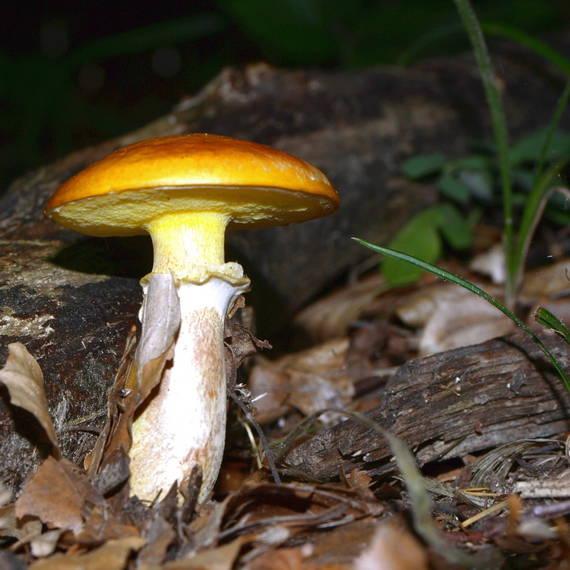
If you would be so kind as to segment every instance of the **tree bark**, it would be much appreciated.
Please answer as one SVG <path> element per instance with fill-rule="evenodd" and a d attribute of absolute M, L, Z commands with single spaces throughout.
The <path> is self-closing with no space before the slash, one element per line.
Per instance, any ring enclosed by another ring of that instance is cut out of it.
<path fill-rule="evenodd" d="M 559 378 L 545 361 L 542 353 L 532 341 L 521 332 L 509 336 L 423 358 L 413 359 L 402 365 L 386 385 L 381 395 L 382 406 L 367 413 L 368 417 L 390 432 L 403 439 L 412 450 L 421 466 L 432 461 L 457 457 L 524 438 L 547 437 L 565 432 L 570 428 L 570 396 Z M 349 419 L 330 428 L 321 430 L 292 449 L 284 458 L 284 465 L 313 479 L 328 480 L 359 467 L 374 476 L 394 469 L 391 452 L 385 440 L 362 423 Z M 566 371 L 570 366 L 570 347 L 557 336 L 549 335 L 544 340 Z"/>

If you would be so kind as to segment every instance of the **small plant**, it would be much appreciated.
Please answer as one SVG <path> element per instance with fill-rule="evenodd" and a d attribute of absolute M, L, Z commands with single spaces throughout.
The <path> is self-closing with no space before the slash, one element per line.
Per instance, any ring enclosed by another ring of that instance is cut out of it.
<path fill-rule="evenodd" d="M 494 71 L 477 18 L 468 0 L 455 0 L 458 11 L 471 41 L 481 76 L 491 117 L 494 142 L 481 152 L 465 158 L 452 160 L 440 153 L 413 157 L 404 163 L 403 168 L 406 175 L 413 179 L 437 176 L 437 186 L 442 196 L 459 206 L 475 201 L 492 202 L 496 195 L 495 186 L 501 187 L 503 214 L 503 240 L 506 266 L 505 301 L 508 308 L 513 308 L 520 285 L 528 247 L 535 228 L 549 198 L 553 198 L 551 207 L 546 209 L 545 215 L 563 224 L 569 224 L 570 214 L 561 207 L 561 192 L 569 192 L 557 184 L 559 176 L 570 159 L 570 134 L 558 130 L 559 122 L 570 98 L 570 79 L 567 81 L 549 126 L 532 133 L 510 147 L 502 97 L 496 83 Z M 412 219 L 393 239 L 387 246 L 394 249 L 403 249 L 429 262 L 435 262 L 442 250 L 438 234 L 442 227 L 437 215 L 431 214 L 421 217 L 423 213 Z M 419 270 L 404 270 L 399 262 L 385 260 L 382 265 L 382 271 L 390 283 L 397 284 L 412 281 L 420 275 Z M 447 230 L 446 239 L 452 246 L 451 235 L 464 247 L 469 246 L 466 239 L 469 229 L 457 234 L 461 219 L 468 228 L 469 222 L 453 205 L 454 229 Z M 543 45 L 524 36 L 524 44 L 552 60 L 552 50 L 545 52 Z M 522 213 L 518 220 L 515 219 L 515 206 L 522 206 Z M 424 235 L 428 235 L 428 243 L 424 242 Z M 515 39 L 521 42 L 520 33 Z M 452 211 L 447 207 L 447 216 Z"/>
<path fill-rule="evenodd" d="M 445 204 L 421 213 L 399 232 L 386 248 L 355 238 L 357 242 L 388 257 L 383 262 L 383 272 L 390 278 L 390 263 L 405 262 L 420 271 L 427 271 L 467 289 L 482 298 L 501 311 L 526 333 L 545 354 L 570 392 L 570 379 L 554 356 L 532 329 L 516 316 L 513 310 L 529 244 L 538 221 L 550 196 L 557 191 L 568 193 L 568 189 L 556 186 L 555 182 L 570 159 L 570 135 L 557 131 L 560 120 L 570 98 L 570 78 L 566 83 L 552 119 L 547 129 L 534 133 L 510 147 L 502 98 L 497 86 L 491 62 L 477 18 L 468 0 L 455 0 L 458 11 L 471 41 L 483 83 L 492 123 L 498 176 L 502 192 L 503 214 L 503 238 L 506 270 L 505 305 L 472 283 L 454 274 L 432 265 L 429 261 L 438 248 L 422 246 L 426 251 L 422 259 L 397 250 L 398 245 L 409 245 L 410 235 L 413 249 L 419 243 L 417 227 L 425 226 L 422 236 L 429 244 L 438 230 L 446 233 L 448 240 L 451 233 L 441 221 L 441 210 Z M 404 171 L 412 178 L 438 175 L 437 184 L 443 195 L 455 202 L 464 203 L 474 196 L 484 200 L 493 198 L 492 188 L 494 161 L 482 154 L 451 162 L 444 154 L 413 157 L 404 164 Z M 568 342 L 570 334 L 565 325 L 545 309 L 539 309 L 536 316 L 538 323 L 557 332 Z M 522 215 L 516 225 L 514 217 L 514 206 L 522 198 Z M 520 195 L 515 194 L 513 180 L 527 192 Z M 532 170 L 528 169 L 528 163 L 535 163 Z"/>
<path fill-rule="evenodd" d="M 479 149 L 471 155 L 456 159 L 451 158 L 442 153 L 437 153 L 414 156 L 403 162 L 402 170 L 406 176 L 415 181 L 434 182 L 439 192 L 442 202 L 417 214 L 400 230 L 388 244 L 390 248 L 406 252 L 431 263 L 436 262 L 442 253 L 442 238 L 454 250 L 467 249 L 472 243 L 471 227 L 483 208 L 496 205 L 499 200 L 499 175 L 497 167 L 496 147 L 489 141 L 478 145 Z M 545 141 L 549 134 L 548 129 L 543 128 L 535 131 L 516 142 L 510 149 L 510 176 L 513 183 L 513 204 L 524 206 L 532 192 L 537 165 L 542 161 L 550 165 L 570 155 L 570 133 L 560 130 L 552 134 L 545 157 L 543 151 Z M 423 271 L 414 266 L 388 258 L 381 263 L 382 273 L 391 285 L 401 285 L 416 281 Z M 544 216 L 555 223 L 562 225 L 570 225 L 570 208 L 564 208 L 562 192 L 555 192 L 551 185 L 551 194 L 544 210 Z M 471 212 L 469 216 L 464 215 L 465 208 Z"/>

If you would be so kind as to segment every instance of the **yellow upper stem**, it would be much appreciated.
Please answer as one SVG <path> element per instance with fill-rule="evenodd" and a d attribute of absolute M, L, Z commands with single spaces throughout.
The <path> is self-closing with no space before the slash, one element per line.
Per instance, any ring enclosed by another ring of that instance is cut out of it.
<path fill-rule="evenodd" d="M 153 273 L 172 273 L 174 277 L 183 277 L 189 273 L 192 268 L 209 265 L 224 265 L 224 252 L 225 230 L 230 218 L 225 214 L 213 212 L 183 212 L 163 215 L 149 222 L 146 227 L 153 241 L 154 257 Z"/>

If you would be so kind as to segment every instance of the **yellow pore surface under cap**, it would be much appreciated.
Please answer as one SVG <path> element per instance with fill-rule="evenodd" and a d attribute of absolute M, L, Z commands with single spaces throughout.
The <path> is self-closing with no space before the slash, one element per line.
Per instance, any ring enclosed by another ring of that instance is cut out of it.
<path fill-rule="evenodd" d="M 106 236 L 143 234 L 153 221 L 163 216 L 180 212 L 210 212 L 220 214 L 230 226 L 246 225 L 256 227 L 285 224 L 319 217 L 337 210 L 340 201 L 336 192 L 324 174 L 312 165 L 288 154 L 263 145 L 216 135 L 194 134 L 149 139 L 120 149 L 82 171 L 62 185 L 46 205 L 46 214 L 62 225 L 90 235 Z"/>

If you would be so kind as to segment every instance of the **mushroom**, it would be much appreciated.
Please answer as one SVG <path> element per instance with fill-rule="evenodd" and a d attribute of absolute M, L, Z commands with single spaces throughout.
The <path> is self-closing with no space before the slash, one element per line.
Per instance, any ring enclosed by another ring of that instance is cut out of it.
<path fill-rule="evenodd" d="M 211 134 L 190 134 L 155 138 L 121 148 L 83 170 L 59 187 L 45 207 L 46 214 L 61 225 L 92 236 L 127 236 L 148 232 L 152 238 L 154 257 L 152 272 L 141 280 L 143 294 L 141 339 L 150 336 L 167 321 L 175 322 L 175 344 L 171 365 L 163 370 L 159 385 L 140 407 L 132 426 L 131 467 L 131 492 L 141 499 L 153 501 L 161 490 L 167 491 L 174 482 L 182 483 L 196 464 L 201 467 L 203 480 L 199 501 L 206 501 L 216 481 L 223 456 L 226 416 L 226 386 L 223 341 L 224 319 L 234 300 L 249 287 L 249 280 L 238 263 L 224 261 L 224 240 L 226 228 L 264 227 L 308 220 L 333 212 L 339 205 L 338 195 L 324 174 L 312 165 L 290 155 L 263 145 Z M 169 319 L 164 313 L 171 310 L 175 316 Z"/>

